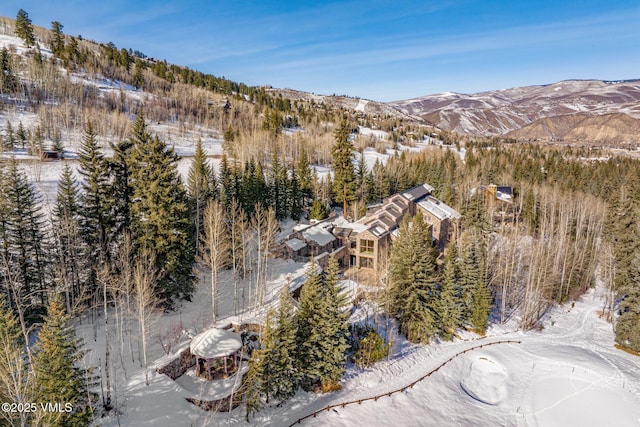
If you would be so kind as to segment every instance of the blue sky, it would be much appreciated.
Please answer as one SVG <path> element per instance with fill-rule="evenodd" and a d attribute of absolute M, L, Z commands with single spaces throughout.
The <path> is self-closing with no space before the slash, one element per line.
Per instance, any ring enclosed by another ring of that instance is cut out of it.
<path fill-rule="evenodd" d="M 383 101 L 399 100 L 447 91 L 468 93 L 526 85 L 550 83 L 565 79 L 623 79 L 640 78 L 640 1 L 529 1 L 456 0 L 389 1 L 385 0 L 351 1 L 286 1 L 194 0 L 168 1 L 132 0 L 80 1 L 43 0 L 25 1 L 1 0 L 0 15 L 14 18 L 19 8 L 27 10 L 34 24 L 46 27 L 54 20 L 61 21 L 66 33 L 139 50 L 150 56 L 253 85 L 269 84 L 324 94 L 344 94 Z"/>

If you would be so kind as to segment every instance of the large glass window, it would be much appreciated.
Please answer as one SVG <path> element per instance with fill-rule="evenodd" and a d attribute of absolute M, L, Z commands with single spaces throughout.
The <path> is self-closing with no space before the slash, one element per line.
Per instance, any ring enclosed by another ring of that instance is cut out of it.
<path fill-rule="evenodd" d="M 373 268 L 373 260 L 372 258 L 364 257 L 360 257 L 360 267 L 365 268 Z"/>
<path fill-rule="evenodd" d="M 374 252 L 374 241 L 372 240 L 361 239 L 360 242 L 360 253 L 368 253 L 373 254 Z"/>

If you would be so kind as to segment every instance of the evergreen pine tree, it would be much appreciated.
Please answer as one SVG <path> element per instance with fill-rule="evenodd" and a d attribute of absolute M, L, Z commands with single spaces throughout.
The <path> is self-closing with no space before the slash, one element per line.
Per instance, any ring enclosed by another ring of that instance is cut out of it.
<path fill-rule="evenodd" d="M 189 197 L 194 220 L 194 241 L 196 244 L 200 241 L 200 237 L 203 227 L 203 213 L 208 202 L 213 196 L 213 191 L 211 186 L 214 175 L 213 171 L 207 160 L 206 155 L 202 147 L 202 142 L 199 138 L 196 145 L 195 154 L 188 172 L 187 183 L 187 190 Z"/>
<path fill-rule="evenodd" d="M 18 88 L 18 80 L 13 70 L 11 58 L 11 55 L 5 46 L 0 51 L 0 93 L 14 93 Z"/>
<path fill-rule="evenodd" d="M 273 153 L 271 163 L 271 167 L 269 173 L 268 182 L 270 198 L 270 205 L 274 207 L 277 219 L 281 220 L 287 217 L 289 211 L 288 208 L 288 197 L 287 190 L 289 186 L 286 167 L 280 160 L 278 151 Z"/>
<path fill-rule="evenodd" d="M 436 307 L 436 315 L 438 322 L 439 335 L 445 340 L 451 340 L 455 334 L 456 330 L 460 327 L 461 323 L 462 310 L 458 283 L 459 277 L 459 273 L 457 263 L 457 248 L 454 243 L 447 248 L 444 259 L 444 266 L 439 295 Z"/>
<path fill-rule="evenodd" d="M 35 39 L 34 32 L 31 19 L 30 19 L 28 14 L 24 9 L 20 9 L 17 13 L 15 25 L 15 35 L 22 39 L 27 47 L 35 46 Z"/>
<path fill-rule="evenodd" d="M 113 203 L 113 198 L 110 189 L 110 180 L 108 164 L 98 146 L 96 136 L 91 122 L 86 122 L 82 143 L 79 150 L 79 173 L 83 178 L 82 187 L 80 218 L 80 224 L 82 235 L 88 247 L 90 259 L 106 261 L 110 258 L 108 248 L 112 224 L 111 212 Z M 91 267 L 93 277 L 95 265 Z"/>
<path fill-rule="evenodd" d="M 298 368 L 301 375 L 301 384 L 306 390 L 310 390 L 313 385 L 320 380 L 322 373 L 321 367 L 324 363 L 324 354 L 321 344 L 325 339 L 322 327 L 326 325 L 324 314 L 326 310 L 325 300 L 322 296 L 322 280 L 312 257 L 306 276 L 306 280 L 302 288 L 298 304 L 297 321 L 297 356 Z"/>
<path fill-rule="evenodd" d="M 237 199 L 237 193 L 235 185 L 234 168 L 229 162 L 225 154 L 223 154 L 221 159 L 218 183 L 220 184 L 220 198 L 226 210 L 228 210 L 233 199 Z"/>
<path fill-rule="evenodd" d="M 20 120 L 18 127 L 16 131 L 16 136 L 18 140 L 21 144 L 21 148 L 23 149 L 25 148 L 25 144 L 27 141 L 27 135 L 25 130 L 21 121 Z"/>
<path fill-rule="evenodd" d="M 12 150 L 15 148 L 15 138 L 13 130 L 11 123 L 7 120 L 5 126 L 4 144 L 7 149 Z"/>
<path fill-rule="evenodd" d="M 347 203 L 355 200 L 356 192 L 356 178 L 355 169 L 352 161 L 353 155 L 353 145 L 349 138 L 350 134 L 346 119 L 343 119 L 342 123 L 336 131 L 334 136 L 336 141 L 332 148 L 333 189 L 335 203 L 343 203 L 343 214 L 347 217 Z"/>
<path fill-rule="evenodd" d="M 399 233 L 391 248 L 389 279 L 390 285 L 391 310 L 397 317 L 400 323 L 400 330 L 412 342 L 428 343 L 436 332 L 435 301 L 434 297 L 436 289 L 435 253 L 430 243 L 430 231 L 419 212 L 411 221 L 406 216 L 401 224 Z"/>
<path fill-rule="evenodd" d="M 620 301 L 618 308 L 619 315 L 615 324 L 616 342 L 635 351 L 640 351 L 640 258 L 637 254 L 640 250 L 640 215 L 638 209 L 638 189 L 639 185 L 634 176 L 626 176 L 625 185 L 620 187 L 613 201 L 614 220 L 610 221 L 606 227 L 606 234 L 612 242 L 616 260 L 614 283 L 615 292 Z"/>
<path fill-rule="evenodd" d="M 300 187 L 297 174 L 295 169 L 291 171 L 291 178 L 289 182 L 288 196 L 289 206 L 289 212 L 291 219 L 295 220 L 299 220 L 302 212 L 303 206 L 303 194 Z"/>
<path fill-rule="evenodd" d="M 269 195 L 268 186 L 266 180 L 263 166 L 261 162 L 257 162 L 256 167 L 254 187 L 255 197 L 255 202 L 260 204 L 264 206 L 268 206 L 269 199 Z"/>
<path fill-rule="evenodd" d="M 282 290 L 280 296 L 280 304 L 277 313 L 271 312 L 267 315 L 267 322 L 262 336 L 260 353 L 261 385 L 261 393 L 267 404 L 273 401 L 281 402 L 293 396 L 298 386 L 298 371 L 295 358 L 296 346 L 296 327 L 293 308 L 293 302 L 286 285 Z M 272 323 L 275 316 L 277 324 Z"/>
<path fill-rule="evenodd" d="M 323 220 L 327 218 L 329 213 L 329 208 L 317 199 L 313 201 L 313 202 L 309 212 L 309 219 Z"/>
<path fill-rule="evenodd" d="M 133 143 L 129 140 L 125 140 L 118 143 L 110 145 L 113 151 L 113 158 L 107 159 L 110 177 L 110 183 L 108 190 L 112 203 L 111 205 L 110 216 L 112 220 L 112 227 L 109 239 L 112 243 L 121 241 L 122 236 L 129 231 L 131 224 L 131 208 L 133 189 L 130 184 L 131 176 L 130 166 L 128 160 Z"/>
<path fill-rule="evenodd" d="M 141 89 L 144 84 L 145 81 L 143 73 L 144 66 L 143 62 L 139 59 L 136 59 L 135 64 L 135 66 L 133 78 L 133 84 L 136 88 L 137 89 Z"/>
<path fill-rule="evenodd" d="M 307 280 L 303 287 L 300 298 L 297 317 L 298 327 L 297 341 L 298 345 L 298 361 L 302 384 L 307 390 L 316 384 L 320 385 L 324 391 L 330 391 L 338 388 L 338 382 L 343 374 L 346 362 L 347 338 L 348 327 L 346 321 L 346 315 L 340 311 L 345 303 L 340 295 L 337 283 L 337 264 L 335 260 L 331 261 L 324 279 L 316 270 L 312 259 L 310 263 L 311 267 L 307 274 Z"/>
<path fill-rule="evenodd" d="M 295 170 L 301 194 L 303 208 L 307 207 L 309 202 L 313 196 L 313 189 L 314 179 L 313 172 L 311 168 L 309 158 L 306 150 L 302 148 L 298 158 L 297 166 Z"/>
<path fill-rule="evenodd" d="M 72 412 L 50 412 L 46 413 L 46 425 L 57 426 L 86 426 L 89 422 L 92 410 L 88 398 L 87 387 L 84 372 L 77 365 L 83 354 L 80 349 L 81 343 L 74 335 L 73 329 L 69 315 L 65 313 L 63 299 L 59 293 L 51 299 L 48 306 L 47 315 L 38 335 L 39 340 L 33 361 L 37 384 L 38 397 L 43 402 L 62 402 L 70 404 L 72 408 Z"/>
<path fill-rule="evenodd" d="M 34 294 L 38 296 L 41 304 L 45 302 L 46 275 L 47 259 L 44 247 L 45 240 L 44 227 L 44 217 L 40 209 L 40 199 L 32 185 L 18 168 L 15 159 L 12 159 L 5 177 L 7 207 L 5 224 L 7 240 L 5 244 L 11 259 L 15 263 L 13 267 L 16 272 L 20 290 L 23 297 L 29 295 L 30 300 Z"/>
<path fill-rule="evenodd" d="M 367 186 L 367 177 L 369 172 L 366 165 L 364 156 L 361 152 L 358 160 L 357 167 L 355 171 L 356 175 L 356 196 L 357 200 L 367 202 L 369 190 Z"/>
<path fill-rule="evenodd" d="M 629 272 L 628 280 L 618 293 L 622 296 L 619 306 L 619 316 L 615 325 L 616 338 L 615 339 L 617 343 L 634 351 L 640 352 L 640 256 L 636 253 Z"/>
<path fill-rule="evenodd" d="M 327 302 L 327 321 L 329 324 L 326 330 L 326 337 L 329 342 L 326 346 L 328 351 L 326 358 L 328 365 L 321 380 L 324 385 L 333 388 L 332 383 L 336 384 L 340 379 L 344 373 L 346 364 L 346 352 L 349 347 L 348 340 L 349 329 L 347 320 L 349 316 L 348 312 L 343 311 L 346 304 L 346 300 L 344 295 L 341 291 L 339 283 L 339 267 L 338 262 L 335 257 L 331 256 L 324 274 L 324 281 L 323 288 Z"/>
<path fill-rule="evenodd" d="M 131 230 L 137 249 L 147 248 L 156 254 L 156 267 L 162 274 L 158 283 L 158 295 L 166 306 L 171 306 L 176 298 L 190 299 L 194 289 L 194 278 L 192 271 L 194 256 L 192 233 L 187 194 L 183 187 L 177 168 L 178 159 L 173 150 L 167 150 L 166 145 L 156 137 L 152 137 L 147 131 L 143 115 L 140 113 L 134 125 L 131 139 L 132 145 L 129 163 L 131 177 L 130 184 L 133 189 L 131 209 Z"/>
<path fill-rule="evenodd" d="M 256 165 L 254 159 L 252 158 L 245 162 L 242 174 L 240 188 L 240 199 L 242 207 L 249 216 L 252 216 L 255 204 L 257 200 L 256 188 Z"/>
<path fill-rule="evenodd" d="M 64 26 L 58 21 L 51 21 L 51 30 L 52 36 L 50 44 L 51 51 L 55 56 L 60 57 L 64 54 L 65 50 L 65 39 L 62 30 Z"/>
<path fill-rule="evenodd" d="M 491 293 L 488 286 L 488 281 L 486 275 L 486 249 L 484 243 L 484 238 L 480 231 L 471 229 L 465 232 L 461 237 L 462 252 L 461 252 L 459 268 L 460 270 L 460 287 L 461 297 L 463 304 L 463 321 L 467 322 L 472 325 L 475 331 L 480 334 L 484 333 L 488 325 L 488 319 L 491 308 Z"/>
<path fill-rule="evenodd" d="M 74 304 L 74 298 L 80 295 L 82 286 L 83 267 L 87 262 L 86 255 L 84 251 L 85 247 L 81 242 L 79 222 L 81 208 L 79 204 L 78 185 L 68 164 L 65 163 L 59 182 L 56 200 L 53 210 L 53 236 L 55 240 L 53 255 L 53 263 L 56 269 L 56 277 L 58 281 L 58 289 L 66 293 L 68 311 Z"/>
<path fill-rule="evenodd" d="M 52 150 L 56 152 L 58 155 L 59 159 L 64 159 L 64 147 L 62 143 L 62 136 L 58 127 L 54 129 L 53 139 Z"/>

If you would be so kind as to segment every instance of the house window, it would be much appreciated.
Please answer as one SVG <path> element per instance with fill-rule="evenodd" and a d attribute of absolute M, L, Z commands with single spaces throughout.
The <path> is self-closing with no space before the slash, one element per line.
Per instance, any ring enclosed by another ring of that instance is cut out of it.
<path fill-rule="evenodd" d="M 373 268 L 373 260 L 372 258 L 364 257 L 360 257 L 360 267 L 365 268 Z"/>
<path fill-rule="evenodd" d="M 374 252 L 374 242 L 373 240 L 369 240 L 361 239 L 360 242 L 360 253 L 368 253 L 373 254 Z"/>

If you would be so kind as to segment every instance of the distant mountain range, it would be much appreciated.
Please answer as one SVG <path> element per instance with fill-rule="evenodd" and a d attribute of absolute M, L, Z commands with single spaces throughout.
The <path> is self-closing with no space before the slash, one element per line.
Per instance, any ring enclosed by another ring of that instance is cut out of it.
<path fill-rule="evenodd" d="M 522 87 L 484 92 L 475 94 L 444 93 L 388 103 L 403 114 L 424 120 L 440 128 L 477 136 L 497 136 L 528 140 L 586 142 L 612 145 L 640 143 L 640 80 L 611 81 L 589 80 L 569 80 L 547 85 Z"/>

